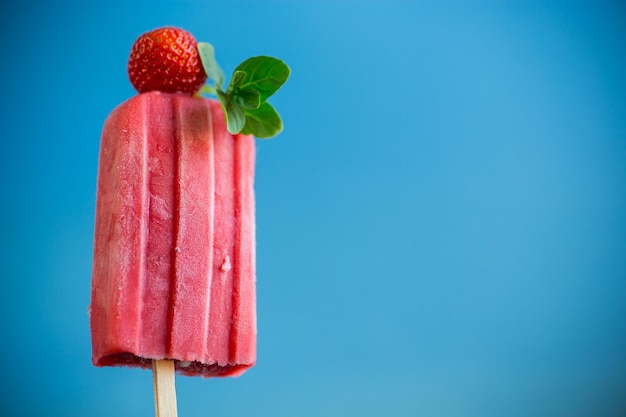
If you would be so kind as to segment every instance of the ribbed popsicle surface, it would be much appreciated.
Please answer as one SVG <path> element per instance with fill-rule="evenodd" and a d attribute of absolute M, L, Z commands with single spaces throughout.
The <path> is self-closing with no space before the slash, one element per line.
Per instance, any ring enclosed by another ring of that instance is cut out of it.
<path fill-rule="evenodd" d="M 94 364 L 98 366 L 114 366 L 118 365 L 150 367 L 152 359 L 176 359 L 176 369 L 183 374 L 207 376 L 239 375 L 255 363 L 256 353 L 254 176 L 255 141 L 251 136 L 231 135 L 227 132 L 221 107 L 214 101 L 172 94 L 145 93 L 128 100 L 113 111 L 105 123 L 101 144 L 97 194 L 92 296 L 90 310 Z"/>

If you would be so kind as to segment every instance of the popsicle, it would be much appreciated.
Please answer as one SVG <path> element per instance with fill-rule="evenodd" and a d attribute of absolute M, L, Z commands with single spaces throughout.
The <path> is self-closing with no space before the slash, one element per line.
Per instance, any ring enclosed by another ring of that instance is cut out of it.
<path fill-rule="evenodd" d="M 167 27 L 144 33 L 134 42 L 128 64 L 129 79 L 139 94 L 116 107 L 105 121 L 101 139 L 98 174 L 90 320 L 92 340 L 93 365 L 153 368 L 156 417 L 173 417 L 177 416 L 174 374 L 208 377 L 238 376 L 255 364 L 256 357 L 254 165 L 255 161 L 255 138 L 269 138 L 282 131 L 282 120 L 267 100 L 287 79 L 291 71 L 283 62 L 273 57 L 261 56 L 250 58 L 236 67 L 229 84 L 223 87 L 224 77 L 210 44 L 197 42 L 190 33 L 178 28 Z M 202 94 L 214 95 L 218 100 L 203 98 Z"/>
<path fill-rule="evenodd" d="M 255 230 L 253 185 L 255 146 L 253 137 L 248 135 L 232 135 L 227 131 L 221 106 L 216 101 L 177 94 L 150 92 L 136 96 L 117 107 L 106 120 L 102 134 L 97 191 L 91 315 L 93 362 L 96 366 L 113 366 L 120 365 L 150 368 L 154 359 L 174 359 L 176 370 L 185 375 L 216 376 L 239 375 L 254 364 L 256 356 L 255 275 Z"/>

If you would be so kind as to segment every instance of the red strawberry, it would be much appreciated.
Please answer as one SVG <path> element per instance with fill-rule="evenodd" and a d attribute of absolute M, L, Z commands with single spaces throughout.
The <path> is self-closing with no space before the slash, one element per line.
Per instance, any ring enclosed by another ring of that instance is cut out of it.
<path fill-rule="evenodd" d="M 163 92 L 174 93 L 178 92 L 190 95 L 194 94 L 205 84 L 207 77 L 199 57 L 196 40 L 190 33 L 181 29 L 172 27 L 165 27 L 148 32 L 140 36 L 133 45 L 128 63 L 128 72 L 130 80 L 135 89 L 140 93 L 157 90 Z"/>

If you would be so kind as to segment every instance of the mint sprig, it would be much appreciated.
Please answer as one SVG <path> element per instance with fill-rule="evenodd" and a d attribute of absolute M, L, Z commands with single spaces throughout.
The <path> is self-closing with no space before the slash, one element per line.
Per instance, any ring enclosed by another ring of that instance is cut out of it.
<path fill-rule="evenodd" d="M 216 60 L 213 46 L 205 42 L 198 42 L 198 49 L 201 60 L 206 73 L 214 86 L 206 85 L 201 89 L 201 93 L 216 95 L 226 115 L 227 129 L 232 134 L 240 133 L 253 135 L 258 138 L 270 138 L 281 132 L 283 128 L 282 120 L 277 112 L 267 101 L 287 80 L 290 74 L 290 69 L 282 60 L 267 56 L 260 56 L 249 58 L 237 66 L 225 91 L 223 89 L 224 75 Z"/>

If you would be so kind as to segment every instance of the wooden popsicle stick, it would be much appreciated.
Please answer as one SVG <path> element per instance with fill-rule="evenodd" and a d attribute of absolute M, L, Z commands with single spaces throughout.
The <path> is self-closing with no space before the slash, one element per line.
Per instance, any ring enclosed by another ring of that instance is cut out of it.
<path fill-rule="evenodd" d="M 177 417 L 177 411 L 175 385 L 175 369 L 173 360 L 153 360 L 153 375 L 156 417 Z"/>

